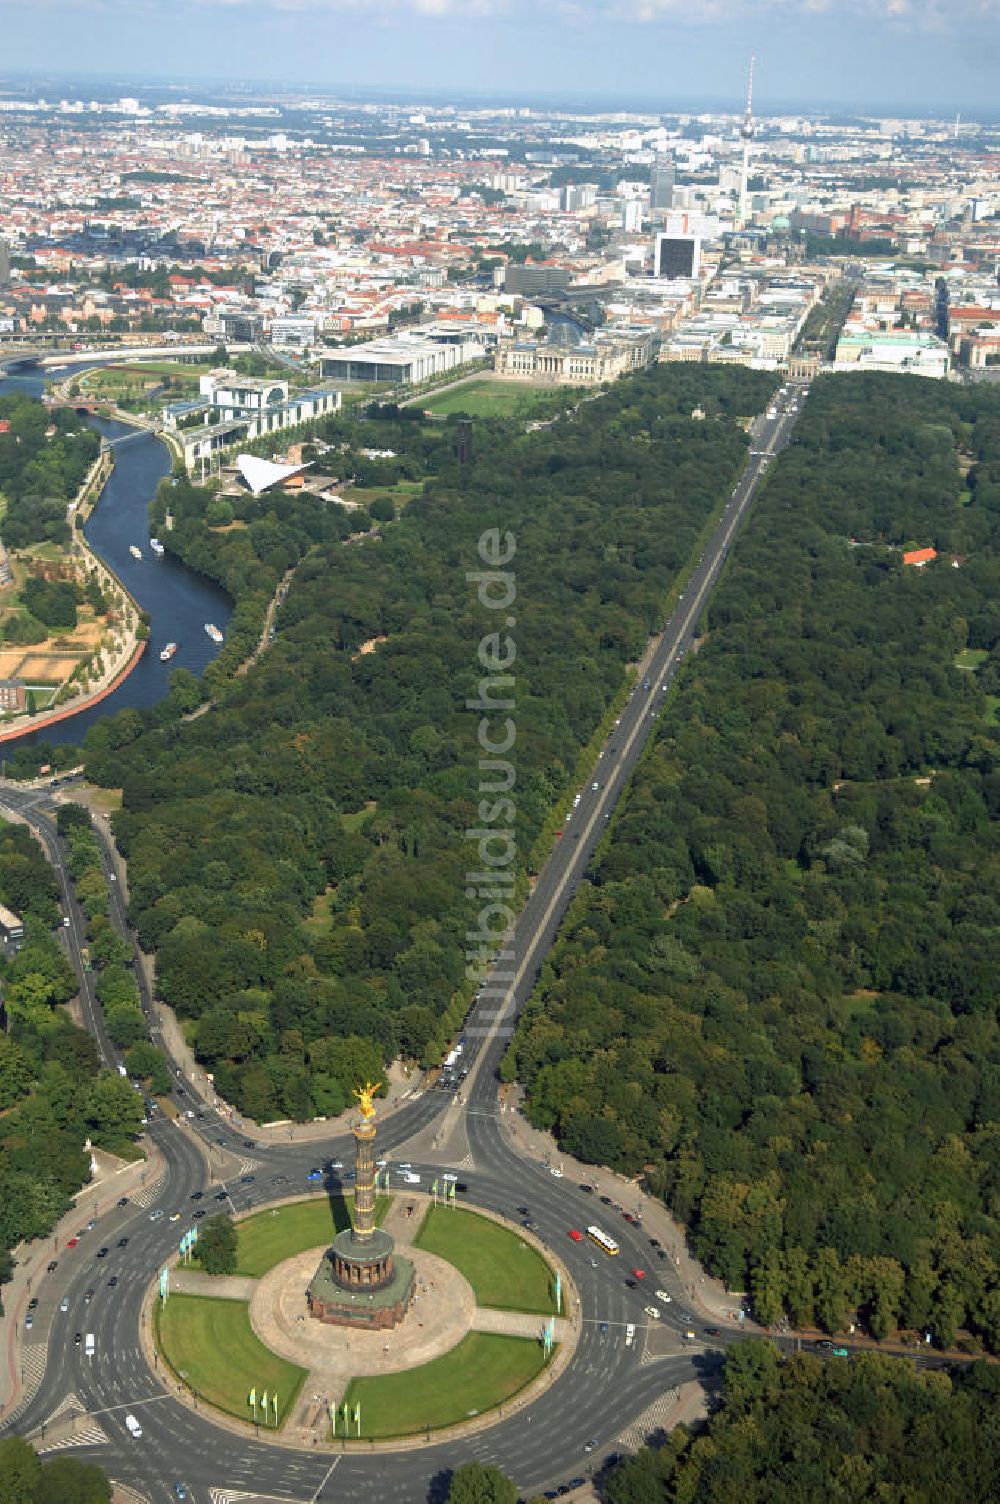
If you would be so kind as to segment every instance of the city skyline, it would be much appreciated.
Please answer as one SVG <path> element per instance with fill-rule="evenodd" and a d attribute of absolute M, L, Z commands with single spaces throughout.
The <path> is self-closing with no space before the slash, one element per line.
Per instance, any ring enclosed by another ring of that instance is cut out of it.
<path fill-rule="evenodd" d="M 760 114 L 838 109 L 923 116 L 957 111 L 989 118 L 997 111 L 991 83 L 998 56 L 998 0 L 964 0 L 945 8 L 930 0 L 807 0 L 717 0 L 696 9 L 670 0 L 548 0 L 530 7 L 522 0 L 391 0 L 285 0 L 263 11 L 236 0 L 185 0 L 168 8 L 159 0 L 131 7 L 117 0 L 47 1 L 8 14 L 9 66 L 23 77 L 123 77 L 167 83 L 250 82 L 261 86 L 369 90 L 411 98 L 421 92 L 467 98 L 503 96 L 543 104 L 548 99 L 669 110 L 740 107 L 750 52 L 758 54 L 757 105 Z"/>

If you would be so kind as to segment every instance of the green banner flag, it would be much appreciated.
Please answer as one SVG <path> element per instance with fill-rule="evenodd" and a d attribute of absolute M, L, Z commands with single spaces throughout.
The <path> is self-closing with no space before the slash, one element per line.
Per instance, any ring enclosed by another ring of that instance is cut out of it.
<path fill-rule="evenodd" d="M 360 1403 L 356 1403 L 354 1409 L 354 1420 L 360 1435 L 361 1413 Z"/>

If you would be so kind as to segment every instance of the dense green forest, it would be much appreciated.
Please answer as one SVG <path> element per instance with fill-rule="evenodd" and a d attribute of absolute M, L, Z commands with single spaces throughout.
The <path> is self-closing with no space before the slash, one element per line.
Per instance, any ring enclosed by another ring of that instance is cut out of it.
<path fill-rule="evenodd" d="M 996 1001 L 1000 958 L 1000 394 L 905 378 L 854 376 L 815 383 L 794 442 L 775 466 L 709 610 L 704 637 L 659 720 L 658 733 L 566 922 L 505 1064 L 527 1084 L 530 1117 L 582 1158 L 640 1172 L 688 1227 L 694 1252 L 733 1287 L 750 1289 L 758 1319 L 837 1328 L 858 1319 L 880 1338 L 896 1326 L 1000 1349 L 1000 1050 Z M 926 568 L 903 567 L 901 549 L 931 545 L 941 556 Z"/>
<path fill-rule="evenodd" d="M 782 1359 L 768 1343 L 747 1340 L 729 1349 L 724 1369 L 722 1404 L 698 1433 L 676 1427 L 660 1448 L 642 1450 L 613 1469 L 604 1491 L 609 1504 L 766 1504 L 793 1500 L 800 1504 L 855 1504 L 862 1499 L 890 1504 L 992 1504 L 1000 1495 L 1000 1370 L 984 1362 L 931 1371 L 917 1371 L 910 1361 L 875 1354 L 825 1360 L 805 1354 Z"/>
<path fill-rule="evenodd" d="M 58 883 L 38 843 L 23 825 L 0 824 L 0 901 L 23 917 L 27 933 L 21 950 L 11 959 L 0 959 L 3 1028 L 0 1032 L 0 1282 L 10 1277 L 10 1251 L 19 1241 L 45 1235 L 70 1205 L 70 1198 L 89 1178 L 90 1164 L 82 1146 L 88 1136 L 94 1144 L 121 1153 L 140 1130 L 143 1098 L 117 1072 L 101 1070 L 93 1040 L 73 1023 L 62 1007 L 78 990 L 75 975 L 51 934 L 59 922 Z"/>
<path fill-rule="evenodd" d="M 323 463 L 377 495 L 405 479 L 413 496 L 399 518 L 375 534 L 344 542 L 369 522 L 307 497 L 269 496 L 239 502 L 238 527 L 217 531 L 206 520 L 213 496 L 182 481 L 166 486 L 156 508 L 169 504 L 175 520 L 171 541 L 187 561 L 223 583 L 237 601 L 230 642 L 207 678 L 219 701 L 209 715 L 183 722 L 173 706 L 109 717 L 87 733 L 89 775 L 125 791 L 113 829 L 129 864 L 131 914 L 144 945 L 156 951 L 159 994 L 195 1025 L 195 1045 L 222 1093 L 255 1119 L 339 1112 L 358 1076 L 398 1054 L 433 1061 L 470 1001 L 464 934 L 474 911 L 465 893 L 471 848 L 464 835 L 478 823 L 477 714 L 465 706 L 478 693 L 480 639 L 493 625 L 468 579 L 484 529 L 511 530 L 516 537 L 517 837 L 523 855 L 573 775 L 577 758 L 663 613 L 666 596 L 712 508 L 726 495 L 747 451 L 742 418 L 766 405 L 774 378 L 749 372 L 660 367 L 581 407 L 576 417 L 534 434 L 501 420 L 475 424 L 472 462 L 459 465 L 449 425 L 332 419 L 322 432 L 337 447 Z M 245 677 L 232 679 L 233 667 L 256 639 L 265 602 L 290 566 L 297 564 L 272 647 Z"/>
<path fill-rule="evenodd" d="M 79 417 L 69 409 L 49 410 L 33 397 L 16 393 L 0 397 L 0 492 L 7 504 L 2 524 L 2 537 L 7 547 L 18 548 L 41 541 L 65 543 L 70 539 L 65 506 L 75 496 L 99 450 L 100 436 L 82 425 Z M 56 431 L 47 437 L 46 432 L 50 425 Z"/>

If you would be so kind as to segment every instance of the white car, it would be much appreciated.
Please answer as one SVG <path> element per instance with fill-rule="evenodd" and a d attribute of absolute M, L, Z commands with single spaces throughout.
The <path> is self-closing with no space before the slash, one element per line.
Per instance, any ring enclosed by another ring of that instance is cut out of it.
<path fill-rule="evenodd" d="M 655 1293 L 657 1299 L 663 1303 L 671 1303 L 671 1297 L 663 1290 L 657 1290 Z"/>
<path fill-rule="evenodd" d="M 550 1174 L 556 1178 L 563 1178 L 563 1171 L 557 1167 L 550 1167 Z"/>
<path fill-rule="evenodd" d="M 625 1342 L 626 1346 L 631 1346 L 634 1340 L 635 1334 L 635 1325 L 630 1323 L 626 1325 L 625 1334 Z"/>
<path fill-rule="evenodd" d="M 421 1177 L 417 1173 L 410 1171 L 406 1171 L 401 1174 L 403 1179 L 406 1184 L 415 1185 L 420 1184 Z"/>
<path fill-rule="evenodd" d="M 656 1307 L 651 1305 L 644 1308 L 646 1313 L 652 1320 L 660 1320 L 660 1310 Z"/>
<path fill-rule="evenodd" d="M 59 1307 L 60 1311 L 64 1313 L 68 1311 L 69 1307 L 69 1301 L 68 1297 L 64 1297 L 61 1301 Z"/>

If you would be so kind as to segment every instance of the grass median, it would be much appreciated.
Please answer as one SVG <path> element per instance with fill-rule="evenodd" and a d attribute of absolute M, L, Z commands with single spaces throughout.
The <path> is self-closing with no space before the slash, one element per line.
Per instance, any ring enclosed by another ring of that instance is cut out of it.
<path fill-rule="evenodd" d="M 263 1211 L 237 1224 L 238 1249 L 236 1274 L 258 1278 L 284 1260 L 309 1249 L 331 1241 L 336 1233 L 351 1226 L 352 1198 L 324 1194 L 307 1201 L 292 1203 Z M 378 1196 L 375 1203 L 375 1222 L 380 1225 L 388 1209 L 390 1197 Z"/>
<path fill-rule="evenodd" d="M 541 1343 L 531 1339 L 470 1332 L 455 1348 L 423 1366 L 395 1374 L 352 1380 L 344 1397 L 352 1420 L 351 1435 L 356 1437 L 358 1428 L 353 1424 L 354 1407 L 359 1404 L 361 1413 L 360 1436 L 375 1439 L 415 1434 L 456 1424 L 497 1407 L 523 1389 L 545 1366 Z M 338 1418 L 338 1434 L 343 1435 L 343 1420 Z"/>
<path fill-rule="evenodd" d="M 174 1373 L 196 1394 L 221 1410 L 245 1420 L 254 1419 L 246 1399 L 253 1388 L 259 1398 L 265 1390 L 270 1395 L 277 1394 L 279 1428 L 290 1411 L 308 1371 L 274 1354 L 259 1341 L 251 1326 L 247 1302 L 172 1293 L 164 1304 L 158 1304 L 154 1321 L 157 1346 Z"/>
<path fill-rule="evenodd" d="M 432 1204 L 414 1241 L 415 1246 L 445 1259 L 456 1267 L 471 1285 L 479 1305 L 501 1309 L 545 1315 L 556 1314 L 553 1271 L 540 1253 L 514 1230 L 472 1212 Z"/>

